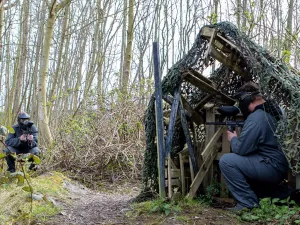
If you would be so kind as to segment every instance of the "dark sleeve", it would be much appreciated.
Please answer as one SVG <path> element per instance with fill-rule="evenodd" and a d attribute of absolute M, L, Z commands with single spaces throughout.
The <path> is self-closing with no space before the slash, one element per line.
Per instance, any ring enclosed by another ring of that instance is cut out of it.
<path fill-rule="evenodd" d="M 15 133 L 9 133 L 5 141 L 6 145 L 9 146 L 17 148 L 22 144 L 19 138 L 18 136 L 17 138 L 16 131 L 14 128 Z"/>
<path fill-rule="evenodd" d="M 31 132 L 33 136 L 32 147 L 36 147 L 38 142 L 38 131 L 35 125 L 34 124 L 31 128 Z"/>
<path fill-rule="evenodd" d="M 247 155 L 257 150 L 258 148 L 258 144 L 260 140 L 261 136 L 261 132 L 262 133 L 260 128 L 255 121 L 251 120 L 247 120 L 249 121 L 246 121 L 241 133 L 239 137 L 233 137 L 231 141 L 232 152 L 237 154 L 240 155 Z"/>

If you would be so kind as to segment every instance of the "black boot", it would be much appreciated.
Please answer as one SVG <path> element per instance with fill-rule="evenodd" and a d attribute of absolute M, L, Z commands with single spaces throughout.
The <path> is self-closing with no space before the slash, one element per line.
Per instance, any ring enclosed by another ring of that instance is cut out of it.
<path fill-rule="evenodd" d="M 8 155 L 6 157 L 7 166 L 8 166 L 7 172 L 8 171 L 12 173 L 14 173 L 16 171 L 15 168 L 15 160 L 12 156 Z"/>
<path fill-rule="evenodd" d="M 33 170 L 36 171 L 37 169 L 37 165 L 33 163 L 31 163 L 29 167 L 29 170 Z"/>

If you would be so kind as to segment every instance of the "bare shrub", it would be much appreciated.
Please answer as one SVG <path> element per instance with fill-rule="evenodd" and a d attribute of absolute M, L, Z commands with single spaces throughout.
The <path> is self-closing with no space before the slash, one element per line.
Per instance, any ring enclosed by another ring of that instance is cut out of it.
<path fill-rule="evenodd" d="M 136 106 L 131 102 L 126 102 L 126 104 L 120 104 L 114 105 L 113 109 L 108 111 L 94 110 L 81 110 L 73 119 L 72 115 L 66 115 L 59 128 L 54 133 L 56 144 L 48 150 L 47 158 L 48 166 L 70 171 L 73 177 L 78 179 L 89 185 L 96 185 L 97 181 L 105 179 L 113 182 L 119 179 L 138 179 L 140 178 L 143 161 L 143 157 L 145 146 L 145 138 L 143 124 L 143 110 Z"/>

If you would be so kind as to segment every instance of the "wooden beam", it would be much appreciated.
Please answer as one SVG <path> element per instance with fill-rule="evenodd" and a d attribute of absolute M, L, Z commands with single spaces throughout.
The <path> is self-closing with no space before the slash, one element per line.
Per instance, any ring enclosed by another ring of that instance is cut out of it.
<path fill-rule="evenodd" d="M 206 96 L 196 105 L 195 110 L 197 111 L 202 109 L 206 103 L 210 101 L 214 96 L 214 95 L 209 94 Z"/>
<path fill-rule="evenodd" d="M 181 100 L 179 106 L 180 107 L 181 115 L 181 122 L 183 130 L 185 135 L 185 139 L 188 147 L 188 149 L 192 164 L 194 173 L 197 173 L 198 171 L 198 167 L 197 162 L 195 157 L 194 148 L 192 144 L 191 137 L 190 138 L 190 133 L 187 121 L 185 115 L 183 105 Z"/>
<path fill-rule="evenodd" d="M 216 84 L 208 78 L 204 76 L 195 70 L 193 69 L 189 69 L 188 72 L 189 72 L 195 76 L 202 80 L 208 84 L 214 87 Z"/>
<path fill-rule="evenodd" d="M 225 52 L 237 52 L 241 53 L 238 55 L 242 55 L 241 52 L 240 48 L 224 37 L 219 33 L 218 32 L 215 38 L 215 43 L 216 41 L 215 46 L 217 47 L 221 50 Z M 221 44 L 222 46 L 222 47 L 220 46 Z"/>
<path fill-rule="evenodd" d="M 222 100 L 232 105 L 236 102 L 233 99 L 219 91 L 213 87 L 197 77 L 192 74 L 188 72 L 186 74 L 185 72 L 182 76 L 183 79 L 188 81 L 192 84 L 204 91 L 212 95 L 217 98 Z"/>
<path fill-rule="evenodd" d="M 183 96 L 181 94 L 181 98 L 184 109 L 188 111 L 190 114 L 192 121 L 196 123 L 198 125 L 203 124 L 204 122 L 202 118 L 199 113 L 194 110 Z"/>
<path fill-rule="evenodd" d="M 165 157 L 166 157 L 170 154 L 172 146 L 173 141 L 174 129 L 175 124 L 176 120 L 177 114 L 180 98 L 180 87 L 177 87 L 174 92 L 174 96 L 171 108 L 171 113 L 168 128 L 167 136 L 165 146 Z"/>
<path fill-rule="evenodd" d="M 249 75 L 247 71 L 243 71 L 230 56 L 229 58 L 228 55 L 226 55 L 212 47 L 211 49 L 210 47 L 210 55 L 216 59 L 220 62 L 227 66 L 228 68 L 234 71 L 240 75 L 245 78 L 248 78 L 249 76 Z"/>
<path fill-rule="evenodd" d="M 188 194 L 187 193 L 187 197 L 192 198 L 196 195 L 195 194 L 204 178 L 206 174 L 209 167 L 212 163 L 217 154 L 217 150 L 216 148 L 214 152 L 213 150 L 211 156 L 207 158 L 201 166 L 192 183 L 190 187 L 190 190 Z"/>
<path fill-rule="evenodd" d="M 225 129 L 225 126 L 223 126 L 219 128 L 207 145 L 203 151 L 201 155 L 203 161 L 205 161 L 209 156 L 213 150 L 215 145 Z"/>
<path fill-rule="evenodd" d="M 161 198 L 165 198 L 166 197 L 165 188 L 165 166 L 164 155 L 165 157 L 164 148 L 164 144 L 163 123 L 163 119 L 162 98 L 162 88 L 161 84 L 160 67 L 159 51 L 159 47 L 157 42 L 153 42 L 153 61 L 154 67 L 155 89 L 155 105 L 156 125 L 157 147 L 157 162 L 158 170 L 159 190 L 159 194 Z"/>
<path fill-rule="evenodd" d="M 168 170 L 167 168 L 168 174 L 167 172 L 168 176 L 167 176 L 168 178 L 168 197 L 171 198 L 172 196 L 172 181 L 171 168 L 170 155 L 168 158 Z"/>
<path fill-rule="evenodd" d="M 185 171 L 183 159 L 182 154 L 179 154 L 180 169 L 181 177 L 181 183 L 182 195 L 185 195 L 186 194 L 186 190 L 185 175 Z"/>
<path fill-rule="evenodd" d="M 215 28 L 203 27 L 200 32 L 200 35 L 207 39 L 208 40 L 209 40 L 211 36 L 212 36 L 215 31 Z"/>
<path fill-rule="evenodd" d="M 215 37 L 215 36 L 217 32 L 215 28 L 212 32 L 212 34 L 211 34 L 207 49 L 205 53 L 203 58 L 204 64 L 204 65 L 208 66 L 209 65 L 210 55 L 210 50 L 213 46 L 212 47 Z"/>

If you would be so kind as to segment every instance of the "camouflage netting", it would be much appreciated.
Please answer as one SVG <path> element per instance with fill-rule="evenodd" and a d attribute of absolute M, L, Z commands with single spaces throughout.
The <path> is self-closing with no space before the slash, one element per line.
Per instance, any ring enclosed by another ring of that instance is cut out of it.
<path fill-rule="evenodd" d="M 222 64 L 210 75 L 209 79 L 216 83 L 220 91 L 230 96 L 234 94 L 241 85 L 247 81 L 254 81 L 259 83 L 262 93 L 273 98 L 282 106 L 284 106 L 287 116 L 287 120 L 281 119 L 276 132 L 278 139 L 294 173 L 300 173 L 300 163 L 299 159 L 300 143 L 300 77 L 297 72 L 288 67 L 284 62 L 271 56 L 265 49 L 256 44 L 248 37 L 242 33 L 232 24 L 228 22 L 223 22 L 216 24 L 207 27 L 217 28 L 219 32 L 241 49 L 241 57 L 244 61 L 243 70 L 248 72 L 249 77 L 242 77 L 226 67 Z M 195 86 L 187 82 L 181 80 L 181 73 L 191 68 L 202 73 L 207 66 L 204 63 L 205 52 L 208 47 L 208 41 L 201 36 L 199 32 L 194 44 L 187 54 L 172 67 L 162 81 L 162 87 L 163 95 L 172 95 L 176 87 L 180 86 L 182 95 L 187 99 L 191 106 L 195 107 L 207 94 Z M 145 123 L 147 148 L 145 154 L 143 177 L 145 186 L 156 189 L 158 186 L 157 153 L 155 139 L 156 134 L 155 117 L 155 97 L 153 95 L 149 103 L 146 115 Z M 171 155 L 181 150 L 185 140 L 180 124 L 176 124 Z M 201 139 L 205 139 L 205 132 L 198 127 L 197 138 Z M 210 101 L 217 105 L 225 104 L 216 98 L 212 98 Z M 216 60 L 210 57 L 209 66 Z M 205 116 L 204 112 L 198 111 L 201 115 Z"/>

